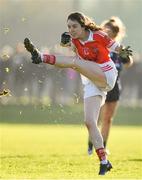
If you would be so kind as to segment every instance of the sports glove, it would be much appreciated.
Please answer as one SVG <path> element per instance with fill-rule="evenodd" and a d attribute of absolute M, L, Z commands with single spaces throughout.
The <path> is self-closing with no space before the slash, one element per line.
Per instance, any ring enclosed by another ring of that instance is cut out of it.
<path fill-rule="evenodd" d="M 24 45 L 27 51 L 31 53 L 31 55 L 32 63 L 37 64 L 41 63 L 42 62 L 40 53 L 38 49 L 34 46 L 30 40 L 31 39 L 25 38 L 24 41 Z"/>
<path fill-rule="evenodd" d="M 125 58 L 120 57 L 120 59 L 123 64 L 128 64 L 126 63 L 130 62 L 130 57 L 128 56 L 129 57 Z"/>
<path fill-rule="evenodd" d="M 63 34 L 62 32 L 60 45 L 64 47 L 70 46 L 71 41 L 71 37 L 68 32 L 64 32 Z"/>
<path fill-rule="evenodd" d="M 125 48 L 122 47 L 119 53 L 120 59 L 121 57 L 121 60 L 124 64 L 130 61 L 129 55 L 130 56 L 132 56 L 132 52 L 133 52 L 130 48 L 130 46 L 128 46 Z"/>

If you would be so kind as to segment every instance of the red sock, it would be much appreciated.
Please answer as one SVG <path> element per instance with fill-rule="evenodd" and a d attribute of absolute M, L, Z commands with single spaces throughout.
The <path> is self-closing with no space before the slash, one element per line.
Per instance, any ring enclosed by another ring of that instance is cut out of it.
<path fill-rule="evenodd" d="M 100 148 L 96 150 L 96 152 L 100 160 L 100 161 L 108 159 L 106 157 L 106 153 L 104 148 Z"/>
<path fill-rule="evenodd" d="M 56 57 L 53 55 L 43 54 L 43 62 L 49 64 L 54 65 L 56 61 Z"/>

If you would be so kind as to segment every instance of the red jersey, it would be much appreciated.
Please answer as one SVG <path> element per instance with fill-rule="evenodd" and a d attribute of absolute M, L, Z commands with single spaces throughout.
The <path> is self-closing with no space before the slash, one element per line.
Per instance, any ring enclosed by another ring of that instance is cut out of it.
<path fill-rule="evenodd" d="M 93 61 L 99 64 L 101 64 L 109 61 L 110 59 L 109 53 L 110 53 L 108 49 L 109 48 L 116 42 L 114 41 L 107 36 L 107 34 L 102 31 L 94 31 L 96 32 L 90 31 L 89 39 L 87 41 L 83 42 L 78 39 L 72 39 L 72 42 L 76 49 L 78 55 L 82 58 L 86 60 Z"/>

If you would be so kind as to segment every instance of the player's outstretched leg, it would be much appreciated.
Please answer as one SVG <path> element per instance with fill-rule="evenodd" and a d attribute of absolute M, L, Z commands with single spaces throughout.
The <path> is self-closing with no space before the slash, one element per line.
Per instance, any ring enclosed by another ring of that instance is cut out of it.
<path fill-rule="evenodd" d="M 117 76 L 117 71 L 114 64 L 112 64 L 112 72 L 113 78 L 109 78 L 109 83 L 107 82 L 108 80 L 106 79 L 108 79 L 105 73 L 100 66 L 96 63 L 88 60 L 88 61 L 81 59 L 77 56 L 73 56 L 57 55 L 53 55 L 41 53 L 35 47 L 27 37 L 24 42 L 25 46 L 26 49 L 30 52 L 32 56 L 31 59 L 33 60 L 32 63 L 38 64 L 42 62 L 48 64 L 55 65 L 56 67 L 65 68 L 71 68 L 75 70 L 83 75 L 93 82 L 94 84 L 102 90 L 105 91 L 107 91 L 111 89 L 115 83 Z"/>

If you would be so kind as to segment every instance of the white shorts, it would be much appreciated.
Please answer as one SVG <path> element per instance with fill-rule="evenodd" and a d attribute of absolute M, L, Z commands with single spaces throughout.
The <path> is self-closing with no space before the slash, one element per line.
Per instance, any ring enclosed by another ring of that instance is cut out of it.
<path fill-rule="evenodd" d="M 84 86 L 84 99 L 90 97 L 99 95 L 102 96 L 102 106 L 105 102 L 107 91 L 109 91 L 114 87 L 117 77 L 117 70 L 114 63 L 112 62 L 114 61 L 109 61 L 109 62 L 102 64 L 98 64 L 102 69 L 104 72 L 106 76 L 107 81 L 107 85 L 106 88 L 102 89 L 101 87 L 101 89 L 96 86 L 93 82 L 86 77 L 82 75 L 81 74 L 82 83 Z"/>
<path fill-rule="evenodd" d="M 84 99 L 88 98 L 89 97 L 96 96 L 100 95 L 102 97 L 102 101 L 101 105 L 103 105 L 105 102 L 107 92 L 105 91 L 100 90 L 95 84 L 88 79 L 89 83 L 88 81 L 88 84 L 84 85 Z"/>
<path fill-rule="evenodd" d="M 107 86 L 101 90 L 108 91 L 112 90 L 115 84 L 118 74 L 118 72 L 114 63 L 111 59 L 110 61 L 102 64 L 98 64 L 101 68 L 104 73 L 105 73 L 107 81 Z"/>

